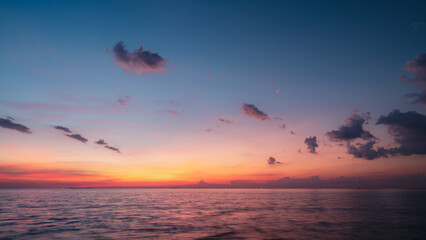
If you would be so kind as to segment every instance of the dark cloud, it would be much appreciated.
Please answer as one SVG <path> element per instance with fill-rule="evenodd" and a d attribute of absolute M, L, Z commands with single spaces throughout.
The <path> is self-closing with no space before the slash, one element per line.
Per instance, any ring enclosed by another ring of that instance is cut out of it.
<path fill-rule="evenodd" d="M 68 134 L 65 136 L 67 136 L 74 139 L 79 141 L 85 143 L 89 140 L 85 138 L 79 134 Z"/>
<path fill-rule="evenodd" d="M 116 101 L 122 106 L 126 106 L 128 103 L 130 99 L 130 97 L 128 96 L 123 97 L 125 98 L 121 98 Z"/>
<path fill-rule="evenodd" d="M 113 52 L 115 56 L 115 63 L 121 67 L 126 73 L 131 71 L 137 74 L 141 74 L 144 72 L 148 74 L 165 73 L 167 60 L 163 59 L 159 54 L 155 53 L 151 53 L 151 50 L 146 51 L 142 46 L 137 50 L 132 53 L 125 49 L 124 43 L 120 41 L 120 42 L 115 45 L 113 49 Z"/>
<path fill-rule="evenodd" d="M 106 145 L 107 143 L 103 140 L 105 139 L 100 139 L 97 141 L 95 141 L 96 144 L 101 145 Z"/>
<path fill-rule="evenodd" d="M 281 129 L 285 129 L 286 128 L 286 124 L 281 124 L 283 125 L 279 125 L 280 130 Z"/>
<path fill-rule="evenodd" d="M 369 131 L 365 130 L 364 131 L 363 124 L 367 121 L 365 120 L 370 118 L 369 113 L 366 117 L 362 117 L 357 114 L 353 114 L 352 116 L 346 119 L 344 125 L 340 126 L 337 130 L 333 130 L 325 134 L 333 141 L 350 141 L 359 138 L 366 140 L 375 138 Z"/>
<path fill-rule="evenodd" d="M 104 141 L 104 139 L 100 139 L 97 141 L 94 142 L 99 145 L 103 145 L 104 147 L 113 151 L 115 151 L 119 153 L 121 153 L 119 149 L 108 145 L 107 142 Z"/>
<path fill-rule="evenodd" d="M 278 161 L 274 158 L 272 157 L 268 157 L 270 158 L 267 160 L 268 165 L 278 165 L 282 163 Z"/>
<path fill-rule="evenodd" d="M 389 148 L 378 147 L 374 150 L 375 141 L 368 141 L 366 144 L 358 143 L 354 146 L 354 145 L 347 144 L 348 153 L 357 158 L 360 158 L 368 160 L 372 160 L 383 157 L 401 155 L 405 156 L 417 154 L 418 155 L 422 155 L 426 154 L 426 116 L 414 111 L 410 111 L 402 114 L 399 110 L 394 110 L 386 116 L 380 116 L 376 124 L 382 124 L 387 126 L 388 131 L 394 138 L 395 143 L 399 144 L 399 147 Z"/>
<path fill-rule="evenodd" d="M 225 124 L 230 124 L 234 122 L 234 121 L 221 118 L 219 118 L 219 121 Z"/>
<path fill-rule="evenodd" d="M 121 153 L 119 149 L 117 148 L 106 145 L 105 148 L 109 149 L 113 151 L 115 151 L 119 153 Z"/>
<path fill-rule="evenodd" d="M 406 97 L 413 98 L 415 98 L 414 103 L 420 103 L 425 106 L 426 106 L 426 53 L 425 53 L 418 56 L 414 59 L 407 62 L 403 68 L 405 70 L 411 74 L 413 78 L 409 78 L 405 76 L 401 76 L 401 80 L 407 83 L 412 83 L 414 84 L 423 90 L 421 93 L 414 93 L 406 95 Z"/>
<path fill-rule="evenodd" d="M 304 143 L 306 144 L 308 149 L 310 153 L 314 154 L 318 153 L 316 151 L 316 147 L 318 147 L 316 136 L 312 137 L 310 137 L 305 139 Z"/>
<path fill-rule="evenodd" d="M 295 132 L 294 131 L 290 131 L 291 134 L 295 135 Z"/>
<path fill-rule="evenodd" d="M 387 157 L 388 150 L 387 150 L 383 148 L 379 148 L 376 150 L 372 149 L 375 143 L 375 141 L 370 141 L 365 144 L 360 144 L 357 146 L 355 146 L 348 144 L 348 149 L 347 153 L 352 155 L 356 158 L 360 158 L 368 160 L 373 160 L 382 157 Z"/>
<path fill-rule="evenodd" d="M 376 124 L 381 124 L 386 125 L 389 132 L 394 138 L 395 142 L 401 145 L 397 148 L 387 149 L 387 152 L 392 155 L 405 155 L 422 154 L 426 154 L 426 116 L 421 114 L 414 111 L 410 111 L 402 114 L 399 110 L 394 110 L 386 116 L 381 116 L 378 120 Z"/>
<path fill-rule="evenodd" d="M 249 104 L 244 103 L 242 106 L 242 113 L 248 117 L 253 118 L 260 120 L 270 120 L 270 119 L 267 114 L 266 114 L 262 111 L 258 109 L 255 105 Z"/>
<path fill-rule="evenodd" d="M 56 126 L 53 128 L 60 130 L 61 130 L 68 133 L 72 133 L 68 128 L 61 126 Z"/>
<path fill-rule="evenodd" d="M 0 127 L 4 128 L 11 129 L 24 133 L 31 134 L 31 130 L 27 127 L 23 125 L 16 123 L 13 122 L 14 119 L 10 117 L 6 118 L 8 119 L 0 118 Z"/>

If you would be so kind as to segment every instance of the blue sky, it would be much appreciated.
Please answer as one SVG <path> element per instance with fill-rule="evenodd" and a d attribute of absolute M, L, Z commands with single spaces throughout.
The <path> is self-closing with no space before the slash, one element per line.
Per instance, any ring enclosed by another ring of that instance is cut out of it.
<path fill-rule="evenodd" d="M 398 80 L 401 75 L 410 75 L 402 69 L 406 62 L 426 52 L 426 3 L 422 1 L 190 1 L 4 1 L 0 1 L 0 76 L 0 118 L 12 117 L 40 132 L 49 132 L 49 126 L 63 125 L 94 136 L 105 134 L 128 153 L 139 154 L 138 149 L 150 150 L 167 148 L 180 141 L 180 135 L 202 143 L 198 131 L 210 128 L 236 141 L 253 129 L 265 131 L 267 136 L 275 135 L 277 123 L 258 125 L 249 121 L 240 113 L 242 103 L 253 104 L 270 116 L 283 118 L 288 129 L 304 134 L 293 139 L 283 141 L 283 145 L 292 145 L 285 150 L 294 152 L 304 147 L 303 138 L 315 135 L 321 140 L 326 141 L 325 133 L 338 127 L 356 108 L 361 112 L 371 112 L 373 121 L 395 109 L 425 113 L 424 106 L 412 103 L 403 95 L 419 91 L 418 87 Z M 126 73 L 114 62 L 113 47 L 122 40 L 130 53 L 141 45 L 168 60 L 167 72 L 150 75 Z M 392 141 L 384 127 L 364 126 L 382 137 L 383 142 Z M 240 123 L 226 129 L 216 121 L 221 117 Z M 5 144 L 24 137 L 7 132 L 1 140 Z M 117 99 L 130 98 L 127 107 L 120 108 Z M 13 163 L 10 153 L 3 153 L 3 163 Z M 161 133 L 157 138 L 135 138 L 134 133 L 149 136 Z M 164 110 L 177 110 L 178 116 L 172 116 Z M 53 143 L 40 136 L 40 141 L 48 145 Z M 247 154 L 242 150 L 233 157 Z M 71 149 L 79 152 L 79 145 Z"/>

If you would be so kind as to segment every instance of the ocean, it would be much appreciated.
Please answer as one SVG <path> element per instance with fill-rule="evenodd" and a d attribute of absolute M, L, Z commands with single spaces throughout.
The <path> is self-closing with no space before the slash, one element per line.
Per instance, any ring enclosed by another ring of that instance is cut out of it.
<path fill-rule="evenodd" d="M 350 189 L 0 189 L 0 239 L 191 239 L 426 239 L 426 190 L 376 190 Z"/>

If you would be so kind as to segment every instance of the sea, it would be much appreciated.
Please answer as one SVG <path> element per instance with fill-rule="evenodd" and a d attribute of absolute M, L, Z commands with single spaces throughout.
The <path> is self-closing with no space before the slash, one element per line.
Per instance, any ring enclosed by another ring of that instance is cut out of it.
<path fill-rule="evenodd" d="M 426 190 L 375 190 L 353 189 L 139 189 L 118 188 L 114 189 L 0 189 L 0 239 L 426 239 Z"/>

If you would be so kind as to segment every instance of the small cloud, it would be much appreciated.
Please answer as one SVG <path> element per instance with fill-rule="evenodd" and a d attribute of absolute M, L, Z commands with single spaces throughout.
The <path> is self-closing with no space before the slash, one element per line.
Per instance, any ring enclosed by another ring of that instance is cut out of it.
<path fill-rule="evenodd" d="M 166 112 L 172 115 L 178 115 L 178 112 L 174 110 L 165 110 Z"/>
<path fill-rule="evenodd" d="M 280 90 L 281 89 L 276 89 L 276 93 L 279 94 Z"/>
<path fill-rule="evenodd" d="M 79 134 L 68 134 L 65 136 L 67 136 L 74 139 L 79 141 L 83 143 L 85 143 L 89 140 L 85 138 Z"/>
<path fill-rule="evenodd" d="M 284 121 L 284 119 L 280 117 L 274 117 L 274 120 L 283 121 Z"/>
<path fill-rule="evenodd" d="M 212 74 L 208 74 L 208 76 L 207 74 L 208 78 L 213 78 Z"/>
<path fill-rule="evenodd" d="M 68 128 L 61 126 L 55 126 L 54 128 L 68 133 L 72 133 Z"/>
<path fill-rule="evenodd" d="M 203 131 L 209 133 L 214 131 L 214 129 L 210 128 L 206 129 L 203 129 Z"/>
<path fill-rule="evenodd" d="M 262 121 L 266 120 L 270 120 L 270 119 L 267 114 L 266 114 L 262 111 L 258 109 L 255 105 L 249 104 L 244 103 L 242 106 L 242 113 L 248 117 L 251 118 L 257 119 Z"/>
<path fill-rule="evenodd" d="M 130 97 L 128 96 L 123 97 L 125 98 L 120 98 L 116 101 L 122 106 L 126 106 L 130 100 Z"/>
<path fill-rule="evenodd" d="M 279 165 L 282 163 L 278 161 L 274 158 L 272 157 L 269 157 L 269 159 L 267 161 L 268 165 Z"/>
<path fill-rule="evenodd" d="M 221 118 L 219 118 L 219 121 L 225 124 L 232 124 L 234 121 Z"/>
<path fill-rule="evenodd" d="M 105 139 L 100 139 L 97 141 L 95 141 L 96 144 L 101 145 L 106 145 L 107 143 L 103 140 Z"/>
<path fill-rule="evenodd" d="M 404 82 L 411 84 L 411 83 L 416 85 L 423 91 L 420 93 L 414 93 L 406 95 L 406 97 L 412 98 L 416 99 L 412 102 L 415 103 L 419 103 L 423 105 L 424 106 L 426 106 L 426 53 L 423 53 L 412 60 L 406 61 L 408 62 L 404 65 L 403 69 L 408 72 L 413 76 L 412 78 L 408 78 L 404 76 L 401 76 L 400 79 Z"/>
<path fill-rule="evenodd" d="M 13 121 L 14 119 L 10 117 L 6 118 L 8 119 L 0 118 L 0 127 L 4 128 L 9 129 L 15 130 L 20 132 L 23 133 L 31 134 L 32 133 L 30 129 L 27 127 L 21 124 L 15 123 Z"/>
<path fill-rule="evenodd" d="M 295 135 L 295 132 L 294 131 L 290 131 L 291 134 Z"/>
<path fill-rule="evenodd" d="M 281 129 L 285 129 L 286 128 L 286 124 L 281 124 L 283 125 L 279 125 L 280 130 Z"/>
<path fill-rule="evenodd" d="M 177 115 L 180 113 L 176 112 L 178 111 L 172 110 L 167 109 L 162 111 L 157 111 L 158 114 L 167 113 L 173 115 Z"/>
<path fill-rule="evenodd" d="M 105 148 L 109 149 L 116 152 L 121 153 L 119 149 L 117 148 L 106 145 Z"/>
<path fill-rule="evenodd" d="M 114 46 L 113 51 L 115 58 L 115 63 L 122 68 L 125 73 L 132 72 L 136 74 L 141 74 L 144 72 L 151 75 L 157 73 L 165 73 L 167 60 L 163 59 L 159 54 L 155 53 L 151 53 L 151 50 L 145 51 L 143 45 L 137 50 L 132 53 L 125 49 L 124 43 L 120 41 Z"/>
<path fill-rule="evenodd" d="M 318 153 L 316 151 L 316 147 L 318 147 L 316 136 L 312 137 L 310 137 L 305 139 L 304 143 L 306 144 L 308 149 L 310 153 L 314 154 Z"/>

